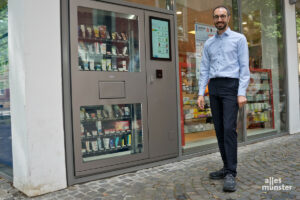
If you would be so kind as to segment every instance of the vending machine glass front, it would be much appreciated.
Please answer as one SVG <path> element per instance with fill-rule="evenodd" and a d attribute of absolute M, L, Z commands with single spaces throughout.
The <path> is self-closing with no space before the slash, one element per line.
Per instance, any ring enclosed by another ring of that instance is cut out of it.
<path fill-rule="evenodd" d="M 144 144 L 144 130 L 143 121 L 146 115 L 145 98 L 146 95 L 144 90 L 146 82 L 146 75 L 140 50 L 141 24 L 143 17 L 139 12 L 132 9 L 128 12 L 117 6 L 113 8 L 105 3 L 101 9 L 101 3 L 96 3 L 96 8 L 77 6 L 76 24 L 77 36 L 74 41 L 72 50 L 75 50 L 72 68 L 72 92 L 73 114 L 76 161 L 78 164 L 78 171 L 83 171 L 92 168 L 112 166 L 122 163 L 138 160 L 147 156 L 146 148 Z M 104 163 L 100 161 L 106 159 Z"/>
<path fill-rule="evenodd" d="M 78 70 L 85 71 L 119 72 L 140 72 L 138 44 L 139 39 L 138 34 L 138 19 L 136 15 L 127 14 L 82 7 L 78 7 Z"/>
<path fill-rule="evenodd" d="M 131 154 L 141 153 L 143 149 L 141 117 L 141 104 L 119 104 L 117 105 L 86 106 L 80 107 L 80 118 L 82 150 L 82 156 L 84 162 L 119 156 Z"/>

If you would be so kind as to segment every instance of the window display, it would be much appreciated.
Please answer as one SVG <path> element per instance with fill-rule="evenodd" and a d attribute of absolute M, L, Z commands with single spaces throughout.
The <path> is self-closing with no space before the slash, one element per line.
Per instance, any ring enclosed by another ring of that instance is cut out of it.
<path fill-rule="evenodd" d="M 212 123 L 212 119 L 209 101 L 208 91 L 206 91 L 205 98 L 206 105 L 204 110 L 200 110 L 197 104 L 198 92 L 198 81 L 196 78 L 195 67 L 181 65 L 181 67 L 182 83 L 181 81 L 183 100 L 183 112 L 185 121 L 184 130 L 185 133 L 190 133 L 202 131 L 206 131 L 213 130 L 214 128 Z"/>
<path fill-rule="evenodd" d="M 247 97 L 248 103 L 246 104 L 247 116 L 247 129 L 264 128 L 274 128 L 274 113 L 273 98 L 272 83 L 271 70 L 267 69 L 251 69 L 251 75 L 250 82 L 249 86 L 247 90 Z"/>
<path fill-rule="evenodd" d="M 181 80 L 183 105 L 184 123 L 184 134 L 193 133 L 197 133 L 201 132 L 200 137 L 211 136 L 215 135 L 210 106 L 208 89 L 206 89 L 205 94 L 205 102 L 206 102 L 204 110 L 200 110 L 197 104 L 198 94 L 198 83 L 200 72 L 200 64 L 202 56 L 202 53 L 205 41 L 210 37 L 214 36 L 216 32 L 216 28 L 212 26 L 201 24 L 195 23 L 195 40 L 196 52 L 195 56 L 189 56 L 189 64 L 187 65 L 181 62 Z"/>
<path fill-rule="evenodd" d="M 140 153 L 143 151 L 143 139 L 141 119 L 141 104 L 120 104 L 116 105 L 87 106 L 81 106 L 80 111 L 80 119 L 82 151 L 83 160 L 84 162 L 94 160 L 104 159 L 104 158 Z"/>
<path fill-rule="evenodd" d="M 259 137 L 263 137 L 269 134 L 274 134 L 283 132 L 287 130 L 287 107 L 285 79 L 286 75 L 285 68 L 284 55 L 283 18 L 282 1 L 276 0 L 272 0 L 268 2 L 255 0 L 247 0 L 241 1 L 242 31 L 247 38 L 249 50 L 249 66 L 251 70 L 251 81 L 247 93 L 248 105 L 246 105 L 247 117 L 247 130 L 246 135 L 254 139 Z"/>
<path fill-rule="evenodd" d="M 91 71 L 114 72 L 140 72 L 138 50 L 139 39 L 138 36 L 138 21 L 137 16 L 105 11 L 79 7 L 78 10 L 78 69 L 82 71 Z"/>

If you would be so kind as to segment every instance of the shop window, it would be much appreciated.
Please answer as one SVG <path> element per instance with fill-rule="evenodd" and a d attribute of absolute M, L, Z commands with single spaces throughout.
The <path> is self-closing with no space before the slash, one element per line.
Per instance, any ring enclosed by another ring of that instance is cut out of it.
<path fill-rule="evenodd" d="M 238 31 L 239 25 L 238 20 L 237 1 L 227 0 L 222 1 L 216 0 L 207 1 L 207 0 L 194 1 L 182 0 L 176 0 L 177 25 L 179 56 L 181 94 L 181 111 L 182 143 L 183 149 L 186 150 L 205 145 L 216 145 L 216 139 L 211 113 L 209 99 L 209 91 L 207 90 L 205 94 L 205 100 L 206 104 L 204 110 L 200 110 L 197 105 L 198 91 L 198 83 L 200 71 L 200 64 L 204 42 L 216 33 L 216 29 L 213 23 L 212 14 L 215 7 L 219 5 L 225 5 L 231 10 L 231 18 L 229 26 L 233 30 Z"/>
<path fill-rule="evenodd" d="M 0 148 L 0 172 L 4 173 L 11 176 L 12 158 L 11 135 L 10 109 L 10 101 L 9 84 L 8 49 L 8 13 L 7 0 L 5 1 L 1 1 L 0 6 Z"/>
<path fill-rule="evenodd" d="M 286 130 L 286 94 L 284 89 L 285 85 L 284 47 L 283 36 L 283 20 L 282 1 L 278 0 L 265 1 L 255 0 L 246 0 L 241 1 L 242 23 L 242 32 L 247 38 L 249 49 L 249 60 L 251 75 L 250 83 L 247 92 L 247 96 L 248 102 L 246 106 L 247 118 L 247 137 L 257 137 L 263 134 L 279 133 L 280 132 Z"/>
<path fill-rule="evenodd" d="M 172 8 L 172 4 L 173 0 L 125 0 L 125 1 L 133 3 L 136 3 L 148 6 L 170 10 L 174 9 Z"/>

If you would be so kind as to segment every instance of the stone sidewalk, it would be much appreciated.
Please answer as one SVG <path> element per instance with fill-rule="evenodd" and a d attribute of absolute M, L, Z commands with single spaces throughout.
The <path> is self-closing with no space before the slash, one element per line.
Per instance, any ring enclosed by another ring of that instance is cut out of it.
<path fill-rule="evenodd" d="M 75 185 L 63 190 L 31 199 L 68 200 L 100 199 L 115 200 L 146 200 L 150 199 L 157 200 L 231 200 L 235 199 L 244 200 L 259 200 L 263 199 L 276 200 L 284 200 L 289 199 L 300 200 L 300 134 L 296 134 L 277 138 L 245 146 L 239 148 L 238 183 L 238 190 L 233 193 L 226 193 L 222 192 L 222 188 L 223 184 L 222 180 L 212 180 L 208 179 L 208 173 L 221 167 L 221 159 L 218 152 L 211 154 L 164 165 L 102 180 L 94 181 L 83 184 Z M 6 180 L 0 179 L 0 200 L 29 199 L 12 187 Z M 277 179 L 281 178 L 281 183 L 274 184 L 274 188 L 278 190 L 278 186 L 292 186 L 291 190 L 287 191 L 266 191 L 262 190 L 262 186 L 269 186 L 265 179 L 271 178 Z"/>

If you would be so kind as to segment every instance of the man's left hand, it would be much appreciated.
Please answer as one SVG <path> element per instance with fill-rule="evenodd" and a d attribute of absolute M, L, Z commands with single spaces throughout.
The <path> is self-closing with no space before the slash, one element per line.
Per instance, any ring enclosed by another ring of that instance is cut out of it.
<path fill-rule="evenodd" d="M 238 102 L 239 108 L 242 108 L 247 102 L 247 98 L 244 96 L 238 96 Z"/>

